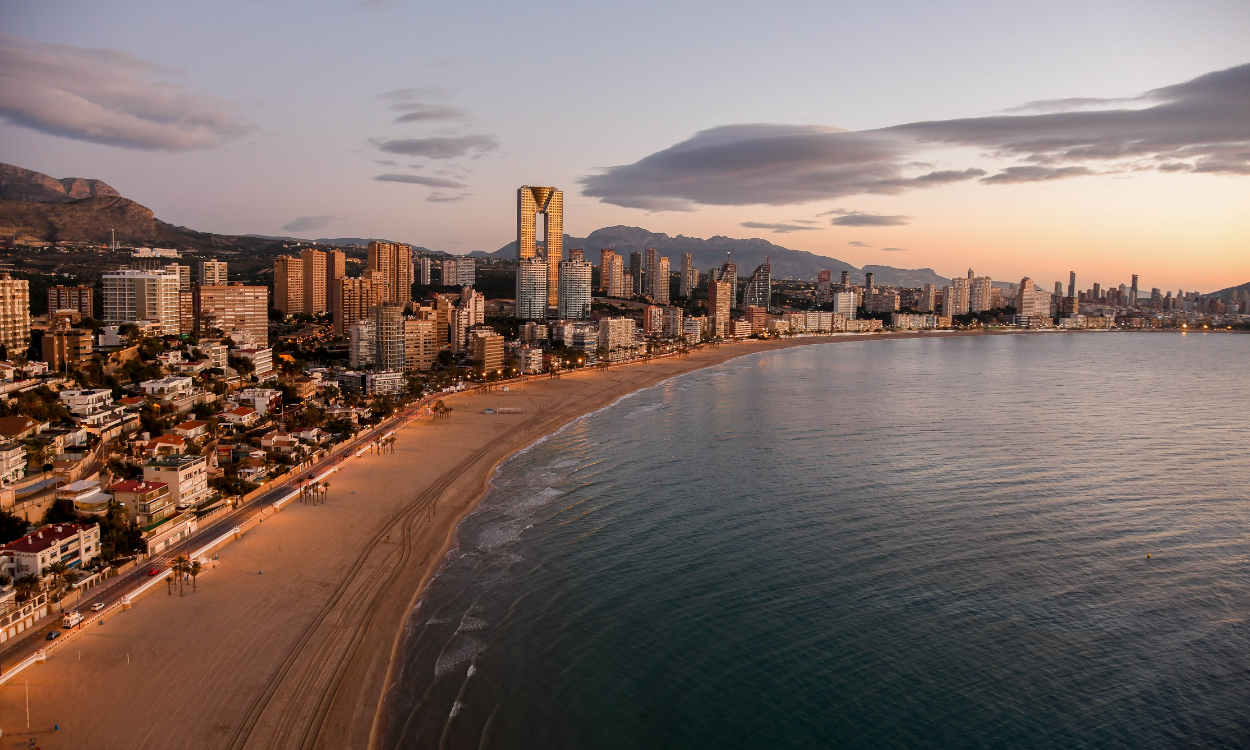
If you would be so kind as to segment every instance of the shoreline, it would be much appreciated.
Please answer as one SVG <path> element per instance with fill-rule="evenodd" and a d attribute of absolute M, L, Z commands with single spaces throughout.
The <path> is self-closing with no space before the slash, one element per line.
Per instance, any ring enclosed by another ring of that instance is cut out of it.
<path fill-rule="evenodd" d="M 376 709 L 370 729 L 367 747 L 371 750 L 381 750 L 380 742 L 388 717 L 385 699 L 394 682 L 412 612 L 449 555 L 455 548 L 460 525 L 480 504 L 490 489 L 490 482 L 504 463 L 582 420 L 615 406 L 628 397 L 682 376 L 748 356 L 804 346 L 897 339 L 932 338 L 932 332 L 891 332 L 882 334 L 833 334 L 768 341 L 753 345 L 745 342 L 720 345 L 730 347 L 727 357 L 710 357 L 716 361 L 703 362 L 694 367 L 682 368 L 623 392 L 607 403 L 574 415 L 540 435 L 502 455 L 482 473 L 478 489 L 461 508 L 461 512 L 450 524 L 444 543 L 436 552 L 436 564 L 426 569 L 409 601 L 404 615 L 399 622 L 390 651 L 384 680 L 377 694 Z M 1020 330 L 994 331 L 943 331 L 941 338 L 1053 332 Z M 574 376 L 598 372 L 589 370 L 575 371 Z M 640 362 L 629 362 L 620 367 L 644 364 Z M 745 344 L 747 350 L 738 351 Z M 723 349 L 710 350 L 718 353 Z"/>
<path fill-rule="evenodd" d="M 386 715 L 383 701 L 392 684 L 411 611 L 451 551 L 462 520 L 478 506 L 502 462 L 562 429 L 637 392 L 669 379 L 749 355 L 801 346 L 933 337 L 923 333 L 830 335 L 723 345 L 673 357 L 510 384 L 509 392 L 475 393 L 472 389 L 443 397 L 455 411 L 447 421 L 423 416 L 396 432 L 395 455 L 364 454 L 333 475 L 327 502 L 318 505 L 290 504 L 220 552 L 220 564 L 185 595 L 146 596 L 130 611 L 84 633 L 16 683 L 0 685 L 0 731 L 38 737 L 46 747 L 157 748 L 304 748 L 379 747 Z M 482 414 L 484 407 L 518 407 L 522 414 Z M 1016 335 L 1024 331 L 943 333 L 948 336 Z M 24 687 L 29 689 L 30 713 L 26 719 Z"/>

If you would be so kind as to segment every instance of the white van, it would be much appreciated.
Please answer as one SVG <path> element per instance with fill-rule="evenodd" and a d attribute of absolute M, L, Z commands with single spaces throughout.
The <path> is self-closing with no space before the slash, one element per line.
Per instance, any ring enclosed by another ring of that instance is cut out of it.
<path fill-rule="evenodd" d="M 63 628 L 72 628 L 84 620 L 83 616 L 76 610 L 64 614 L 63 621 Z"/>

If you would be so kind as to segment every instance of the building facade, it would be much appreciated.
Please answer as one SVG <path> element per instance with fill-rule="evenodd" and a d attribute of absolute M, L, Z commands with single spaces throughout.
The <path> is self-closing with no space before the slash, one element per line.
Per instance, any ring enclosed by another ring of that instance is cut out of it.
<path fill-rule="evenodd" d="M 413 267 L 411 247 L 405 244 L 376 241 L 371 241 L 368 248 L 367 267 L 371 278 L 380 279 L 383 285 L 383 301 L 398 304 L 405 308 L 412 300 Z"/>
<path fill-rule="evenodd" d="M 181 312 L 179 282 L 178 275 L 162 270 L 145 271 L 141 270 L 125 269 L 103 274 L 104 322 L 108 324 L 119 324 L 149 321 L 161 335 L 179 334 L 181 325 Z"/>
<path fill-rule="evenodd" d="M 548 279 L 546 263 L 537 257 L 519 259 L 516 281 L 516 317 L 523 319 L 546 319 L 548 309 L 547 302 L 549 297 L 547 287 Z"/>
<path fill-rule="evenodd" d="M 228 283 L 227 276 L 227 262 L 215 260 L 201 260 L 198 264 L 198 283 L 202 286 L 223 286 Z"/>
<path fill-rule="evenodd" d="M 559 282 L 560 288 L 558 296 L 557 317 L 561 319 L 576 320 L 589 318 L 591 310 L 592 292 L 591 282 L 592 278 L 591 264 L 578 260 L 560 262 L 559 273 Z"/>
<path fill-rule="evenodd" d="M 559 264 L 563 259 L 563 192 L 553 187 L 542 187 L 522 186 L 518 191 L 517 257 L 521 262 L 537 257 L 537 217 L 542 214 L 544 221 L 545 253 L 544 258 L 547 264 L 547 307 L 556 307 L 558 303 Z"/>
<path fill-rule="evenodd" d="M 219 330 L 223 336 L 228 336 L 241 345 L 266 345 L 268 341 L 268 291 L 265 286 L 223 285 L 200 286 L 195 291 L 196 310 L 194 315 L 196 332 L 200 333 L 212 329 Z"/>
<path fill-rule="evenodd" d="M 748 281 L 744 294 L 743 301 L 744 306 L 761 308 L 767 310 L 771 303 L 771 264 L 767 258 L 765 263 L 757 267 Z"/>
<path fill-rule="evenodd" d="M 274 262 L 274 290 L 273 307 L 286 315 L 298 314 L 303 312 L 304 296 L 304 284 L 303 275 L 304 263 L 301 259 L 290 256 L 278 256 Z"/>
<path fill-rule="evenodd" d="M 76 310 L 84 317 L 94 317 L 94 304 L 93 288 L 86 285 L 78 285 L 76 286 L 52 286 L 47 290 L 48 297 L 47 312 L 50 319 L 59 310 Z"/>

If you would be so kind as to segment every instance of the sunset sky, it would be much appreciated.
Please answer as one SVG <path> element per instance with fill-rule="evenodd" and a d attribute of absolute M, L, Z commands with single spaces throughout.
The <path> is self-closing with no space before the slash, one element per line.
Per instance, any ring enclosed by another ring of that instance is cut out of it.
<path fill-rule="evenodd" d="M 758 237 L 861 265 L 873 263 L 962 275 L 970 267 L 1004 281 L 1030 276 L 1046 287 L 1075 269 L 1079 287 L 1125 283 L 1138 272 L 1143 287 L 1211 291 L 1250 280 L 1250 5 L 1244 2 L 858 3 L 626 3 L 372 2 L 292 3 L 247 1 L 207 3 L 0 2 L 0 160 L 53 175 L 100 178 L 169 222 L 207 231 L 318 237 L 385 237 L 456 253 L 496 249 L 515 237 L 515 189 L 524 183 L 565 189 L 565 229 L 575 237 L 615 223 L 692 236 Z"/>

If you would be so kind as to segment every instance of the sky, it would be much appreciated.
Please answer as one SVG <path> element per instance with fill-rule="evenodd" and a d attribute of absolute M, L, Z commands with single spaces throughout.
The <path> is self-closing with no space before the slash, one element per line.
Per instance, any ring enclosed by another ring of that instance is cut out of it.
<path fill-rule="evenodd" d="M 1250 2 L 802 2 L 437 3 L 408 1 L 149 3 L 0 2 L 0 160 L 55 176 L 99 178 L 169 222 L 206 231 L 308 237 L 384 237 L 455 253 L 497 249 L 515 238 L 516 188 L 526 183 L 565 190 L 565 231 L 575 237 L 617 223 L 688 236 L 756 237 L 850 262 L 1034 280 L 1046 287 L 1076 271 L 1080 288 L 1117 285 L 1140 273 L 1142 287 L 1212 291 L 1250 279 Z"/>

